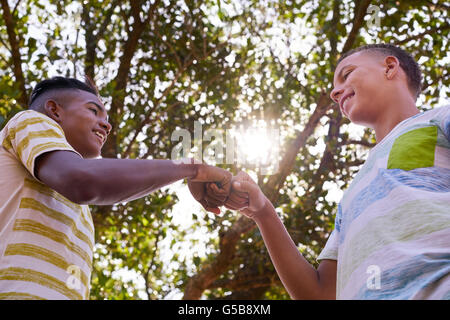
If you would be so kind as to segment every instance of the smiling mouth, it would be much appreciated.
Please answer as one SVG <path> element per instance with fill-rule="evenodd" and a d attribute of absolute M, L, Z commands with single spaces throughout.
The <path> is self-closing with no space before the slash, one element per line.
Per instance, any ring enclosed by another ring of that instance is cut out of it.
<path fill-rule="evenodd" d="M 349 100 L 351 100 L 355 95 L 355 93 L 352 94 L 345 98 L 343 102 L 342 103 L 342 110 L 345 111 L 346 111 L 346 108 Z"/>
<path fill-rule="evenodd" d="M 102 144 L 104 143 L 105 139 L 105 137 L 103 135 L 96 131 L 94 131 L 94 133 L 98 138 Z"/>

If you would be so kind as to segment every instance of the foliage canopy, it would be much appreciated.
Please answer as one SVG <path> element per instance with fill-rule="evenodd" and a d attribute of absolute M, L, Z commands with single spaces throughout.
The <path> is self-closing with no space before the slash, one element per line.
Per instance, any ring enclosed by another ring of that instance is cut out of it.
<path fill-rule="evenodd" d="M 85 73 L 95 80 L 109 112 L 113 130 L 103 151 L 103 157 L 156 159 L 170 158 L 174 145 L 170 138 L 176 129 L 185 129 L 194 135 L 194 121 L 199 121 L 204 129 L 227 129 L 240 124 L 251 125 L 262 120 L 281 131 L 282 147 L 279 155 L 280 169 L 273 175 L 264 175 L 254 167 L 242 167 L 237 163 L 222 165 L 236 174 L 241 168 L 252 171 L 265 193 L 272 201 L 301 252 L 313 265 L 334 226 L 334 211 L 340 194 L 348 185 L 375 141 L 371 132 L 349 124 L 329 98 L 335 64 L 340 54 L 363 44 L 381 42 L 397 44 L 409 51 L 421 65 L 424 76 L 423 90 L 417 106 L 425 111 L 449 96 L 448 56 L 449 6 L 442 0 L 397 1 L 302 0 L 292 1 L 264 0 L 185 1 L 51 0 L 0 0 L 0 128 L 16 113 L 27 107 L 27 100 L 33 86 L 42 79 L 56 75 L 81 78 Z M 252 222 L 236 213 L 227 212 L 217 218 L 180 200 L 183 188 L 165 189 L 133 202 L 92 208 L 97 242 L 91 293 L 91 299 L 161 299 L 165 298 L 210 299 L 289 299 L 270 261 L 259 233 Z M 374 23 L 373 11 L 379 18 L 379 24 Z"/>

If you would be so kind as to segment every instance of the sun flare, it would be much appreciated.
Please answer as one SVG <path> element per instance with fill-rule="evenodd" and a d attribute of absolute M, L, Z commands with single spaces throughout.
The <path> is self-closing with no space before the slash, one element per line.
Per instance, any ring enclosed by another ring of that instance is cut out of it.
<path fill-rule="evenodd" d="M 269 129 L 266 127 L 252 127 L 241 130 L 238 130 L 235 135 L 236 139 L 238 156 L 238 162 L 244 165 L 261 169 L 263 168 L 276 167 L 278 158 L 279 148 L 279 134 L 277 129 Z"/>

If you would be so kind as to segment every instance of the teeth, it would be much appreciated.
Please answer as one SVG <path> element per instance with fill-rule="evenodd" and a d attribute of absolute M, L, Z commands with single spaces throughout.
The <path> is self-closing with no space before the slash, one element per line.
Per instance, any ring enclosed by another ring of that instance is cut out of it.
<path fill-rule="evenodd" d="M 343 107 L 345 107 L 347 101 L 353 97 L 354 95 L 353 93 L 350 97 L 349 95 L 347 98 L 346 97 L 343 103 Z"/>
<path fill-rule="evenodd" d="M 347 102 L 349 99 L 350 98 L 346 98 L 346 99 L 343 104 L 344 108 L 345 107 Z"/>
<path fill-rule="evenodd" d="M 99 132 L 93 132 L 98 136 L 103 140 L 104 140 L 103 134 L 102 136 Z"/>

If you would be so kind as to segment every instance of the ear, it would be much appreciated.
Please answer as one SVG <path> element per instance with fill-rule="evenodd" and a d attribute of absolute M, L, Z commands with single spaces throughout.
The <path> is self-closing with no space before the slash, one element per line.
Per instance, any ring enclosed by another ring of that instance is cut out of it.
<path fill-rule="evenodd" d="M 55 100 L 50 99 L 45 102 L 44 107 L 46 114 L 51 118 L 58 123 L 60 123 L 61 122 L 62 108 Z"/>
<path fill-rule="evenodd" d="M 392 80 L 397 74 L 399 70 L 400 66 L 399 60 L 394 56 L 388 56 L 384 59 L 385 71 L 385 75 L 388 80 Z"/>

